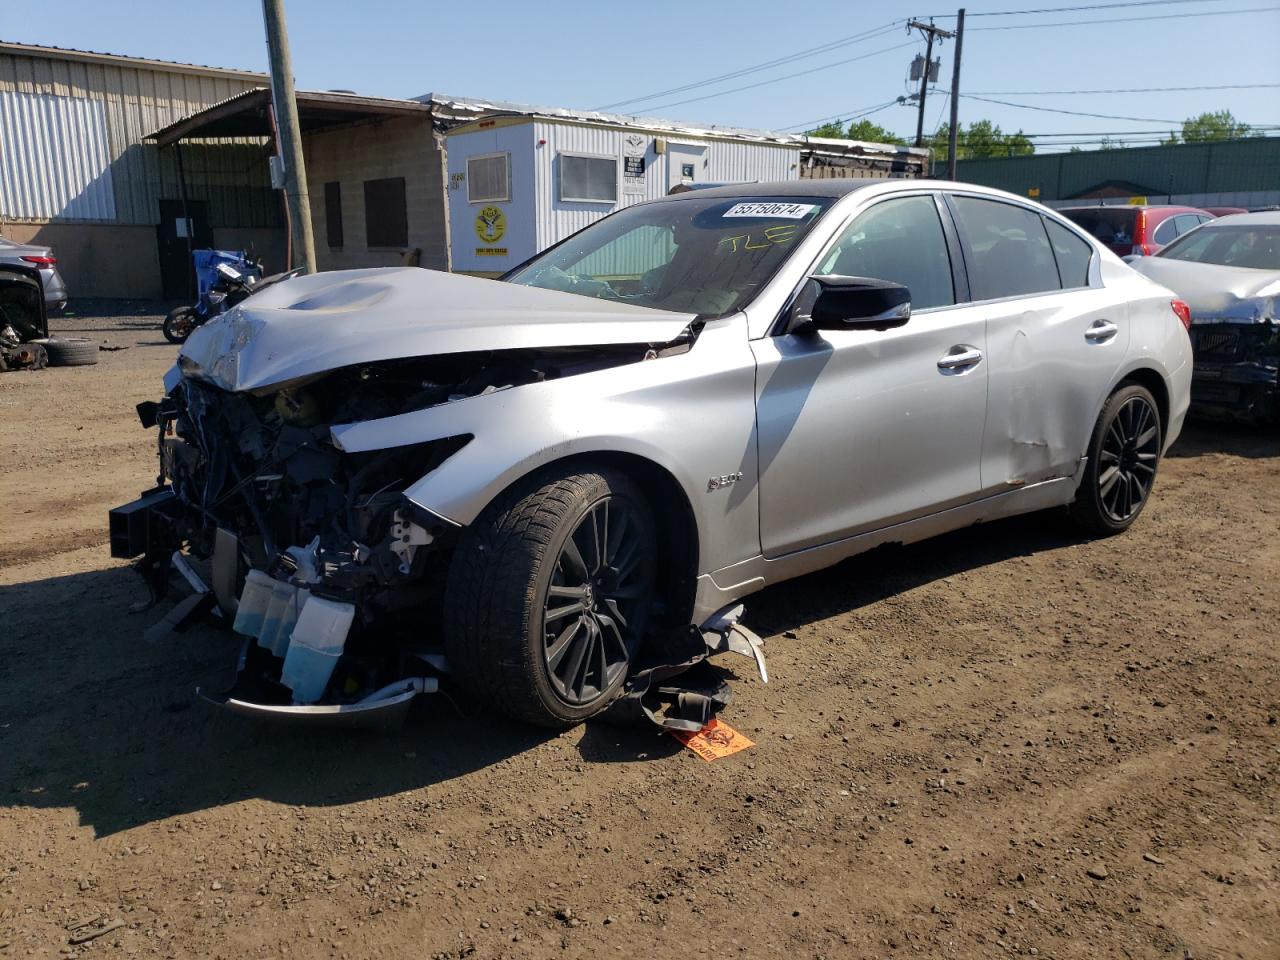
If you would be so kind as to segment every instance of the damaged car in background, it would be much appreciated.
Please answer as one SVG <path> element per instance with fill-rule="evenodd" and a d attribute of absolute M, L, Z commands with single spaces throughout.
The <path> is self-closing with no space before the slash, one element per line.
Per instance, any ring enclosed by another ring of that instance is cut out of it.
<path fill-rule="evenodd" d="M 1280 212 L 1235 214 L 1200 226 L 1153 256 L 1133 262 L 1134 269 L 1170 288 L 1189 304 L 1192 316 L 1191 338 L 1195 357 L 1192 384 L 1192 410 L 1200 415 L 1254 422 L 1280 421 Z"/>
<path fill-rule="evenodd" d="M 300 277 L 262 291 L 193 333 L 165 380 L 166 396 L 138 407 L 143 424 L 155 431 L 161 470 L 155 488 L 111 513 L 112 554 L 138 561 L 157 596 L 179 575 L 194 588 L 151 632 L 212 609 L 245 638 L 233 687 L 211 699 L 244 713 L 307 718 L 389 713 L 446 679 L 530 723 L 565 727 L 653 691 L 682 690 L 674 675 L 721 649 L 751 655 L 765 674 L 758 639 L 739 623 L 746 595 L 885 543 L 905 543 L 998 517 L 1067 504 L 1082 527 L 1100 536 L 1126 530 L 1148 501 L 1160 457 L 1178 434 L 1187 408 L 1190 365 L 1186 307 L 1052 211 L 996 190 L 924 181 L 810 181 L 713 188 L 631 206 L 604 218 L 495 281 L 411 268 L 345 271 Z"/>

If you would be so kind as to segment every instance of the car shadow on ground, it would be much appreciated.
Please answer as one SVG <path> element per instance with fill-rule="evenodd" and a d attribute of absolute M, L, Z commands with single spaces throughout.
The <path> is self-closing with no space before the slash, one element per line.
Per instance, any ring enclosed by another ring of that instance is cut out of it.
<path fill-rule="evenodd" d="M 1187 421 L 1181 434 L 1167 455 L 1174 458 L 1192 458 L 1211 453 L 1220 453 L 1253 459 L 1280 457 L 1280 425 L 1258 425 L 1195 419 Z"/>
<path fill-rule="evenodd" d="M 238 647 L 234 636 L 201 624 L 159 645 L 146 644 L 140 634 L 162 611 L 130 616 L 126 611 L 143 593 L 135 574 L 126 566 L 0 587 L 0 618 L 11 627 L 0 641 L 0 756 L 5 757 L 0 782 L 6 804 L 72 809 L 100 836 L 250 798 L 298 806 L 328 806 L 405 793 L 470 774 L 545 744 L 557 734 L 507 721 L 478 703 L 456 695 L 421 697 L 403 730 L 389 733 L 298 729 L 264 724 L 221 712 L 194 694 L 197 686 L 220 690 Z M 941 578 L 1013 557 L 1079 542 L 1057 514 L 1045 514 L 1002 521 L 903 548 L 885 548 L 748 598 L 746 622 L 759 633 L 771 635 L 860 607 Z M 682 748 L 678 742 L 652 729 L 636 729 L 595 722 L 577 736 L 577 759 L 588 763 L 641 762 L 669 756 Z M 731 657 L 722 666 L 731 675 L 740 665 Z M 552 755 L 553 766 L 569 759 Z"/>

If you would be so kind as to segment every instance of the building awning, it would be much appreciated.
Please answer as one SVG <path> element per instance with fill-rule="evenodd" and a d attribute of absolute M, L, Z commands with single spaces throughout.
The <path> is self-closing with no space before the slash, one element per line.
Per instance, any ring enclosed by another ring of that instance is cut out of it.
<path fill-rule="evenodd" d="M 269 112 L 272 97 L 268 88 L 253 88 L 222 101 L 149 134 L 146 138 L 163 147 L 185 139 L 210 139 L 228 137 L 270 137 L 272 133 Z M 431 105 L 419 101 L 371 97 L 336 92 L 298 91 L 296 97 L 300 126 L 305 133 L 333 126 L 367 120 L 404 116 L 430 116 Z"/>

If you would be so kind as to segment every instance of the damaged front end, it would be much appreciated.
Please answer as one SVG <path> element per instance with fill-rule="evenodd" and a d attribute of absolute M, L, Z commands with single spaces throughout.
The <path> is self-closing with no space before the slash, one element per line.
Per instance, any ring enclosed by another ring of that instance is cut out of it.
<path fill-rule="evenodd" d="M 210 611 L 246 639 L 231 688 L 209 698 L 237 712 L 267 717 L 362 722 L 387 715 L 397 722 L 413 695 L 436 690 L 437 673 L 448 669 L 439 640 L 443 590 L 458 528 L 409 499 L 403 492 L 472 441 L 470 433 L 368 452 L 344 452 L 331 436 L 334 426 L 381 419 L 498 391 L 653 358 L 650 344 L 496 351 L 356 364 L 276 387 L 235 393 L 200 377 L 190 364 L 162 401 L 139 404 L 140 421 L 156 431 L 160 469 L 155 488 L 110 514 L 112 555 L 139 560 L 154 601 L 166 595 L 176 571 L 193 590 L 147 633 L 153 640 Z"/>
<path fill-rule="evenodd" d="M 1194 356 L 1194 369 L 1191 390 L 1192 411 L 1202 416 L 1251 422 L 1275 422 L 1280 420 L 1280 317 L 1239 313 L 1223 316 L 1195 316 L 1190 332 Z"/>

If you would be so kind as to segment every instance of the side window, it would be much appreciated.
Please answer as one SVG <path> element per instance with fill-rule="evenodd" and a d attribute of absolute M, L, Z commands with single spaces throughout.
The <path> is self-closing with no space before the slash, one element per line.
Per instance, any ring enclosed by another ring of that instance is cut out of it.
<path fill-rule="evenodd" d="M 870 278 L 900 283 L 909 288 L 913 310 L 955 304 L 950 260 L 943 231 L 933 197 L 921 195 L 889 199 L 876 204 L 855 219 L 819 264 L 818 273 Z"/>
<path fill-rule="evenodd" d="M 1042 219 L 1036 212 L 1005 202 L 961 196 L 952 196 L 957 225 L 964 246 L 972 299 L 976 301 L 1028 295 L 1060 289 L 1058 271 Z"/>
<path fill-rule="evenodd" d="M 1177 233 L 1180 236 L 1199 226 L 1203 220 L 1200 216 L 1191 214 L 1184 214 L 1176 217 Z"/>
<path fill-rule="evenodd" d="M 1054 253 L 1062 287 L 1068 289 L 1088 286 L 1088 274 L 1093 252 L 1093 248 L 1073 232 L 1052 220 L 1043 218 Z"/>
<path fill-rule="evenodd" d="M 1178 226 L 1177 222 L 1179 218 L 1173 217 L 1169 217 L 1162 221 L 1156 228 L 1152 235 L 1152 239 L 1155 243 L 1162 244 L 1167 244 L 1172 242 L 1178 236 Z"/>

